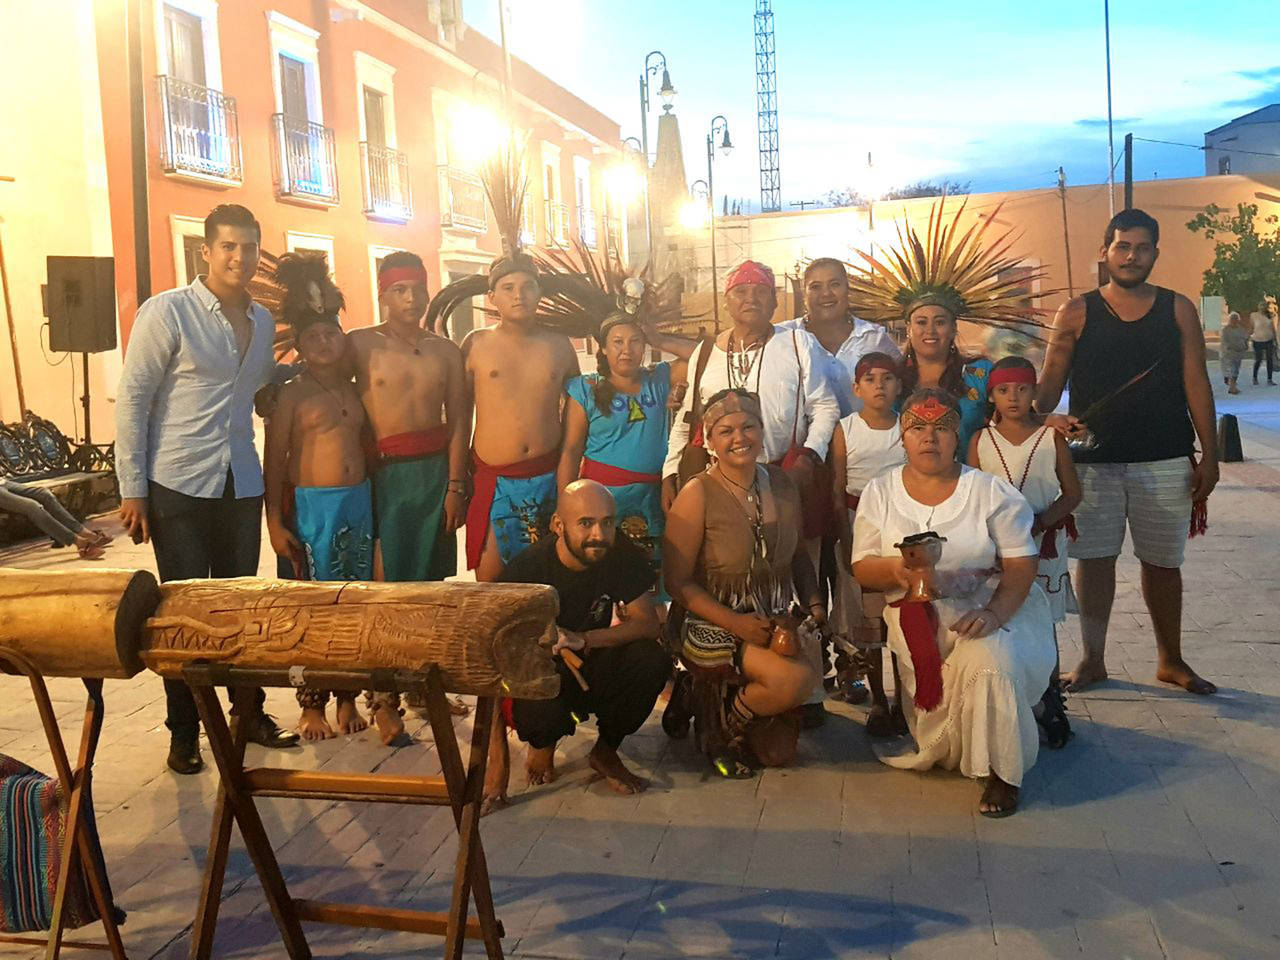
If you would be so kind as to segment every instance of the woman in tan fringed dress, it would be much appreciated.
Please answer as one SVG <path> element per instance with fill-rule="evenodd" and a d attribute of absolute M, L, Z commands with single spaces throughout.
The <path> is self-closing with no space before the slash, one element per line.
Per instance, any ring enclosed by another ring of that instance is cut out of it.
<path fill-rule="evenodd" d="M 797 548 L 801 529 L 798 491 L 780 468 L 758 464 L 763 435 L 759 404 L 753 394 L 726 390 L 709 399 L 703 421 L 705 439 L 713 459 L 711 467 L 684 486 L 668 514 L 664 545 L 665 576 L 668 589 L 683 611 L 680 635 L 682 660 L 697 680 L 732 684 L 722 712 L 723 735 L 704 745 L 716 770 L 726 777 L 752 776 L 754 765 L 770 765 L 793 753 L 795 738 L 767 752 L 752 740 L 754 719 L 781 716 L 803 703 L 815 684 L 816 624 L 826 617 L 808 555 Z M 806 601 L 799 616 L 790 613 L 799 593 Z"/>

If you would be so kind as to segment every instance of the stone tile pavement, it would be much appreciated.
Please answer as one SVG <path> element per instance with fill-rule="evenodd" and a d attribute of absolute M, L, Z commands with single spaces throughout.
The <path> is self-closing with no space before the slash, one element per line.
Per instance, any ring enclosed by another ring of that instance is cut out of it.
<path fill-rule="evenodd" d="M 1280 388 L 1274 401 L 1253 390 L 1223 406 L 1240 414 L 1248 462 L 1229 466 L 1211 503 L 1210 536 L 1192 543 L 1186 568 L 1188 657 L 1222 688 L 1217 698 L 1195 699 L 1153 681 L 1154 647 L 1131 560 L 1123 561 L 1109 654 L 1112 682 L 1069 703 L 1077 737 L 1061 752 L 1044 752 L 1025 786 L 1020 814 L 995 822 L 976 815 L 977 785 L 952 774 L 890 771 L 873 760 L 857 709 L 837 704 L 825 729 L 804 736 L 802 763 L 743 783 L 709 779 L 687 743 L 668 741 L 654 719 L 623 747 L 628 760 L 654 778 L 653 789 L 638 798 L 619 798 L 589 780 L 584 758 L 593 736 L 585 731 L 564 746 L 561 779 L 549 787 L 523 791 L 517 745 L 514 804 L 483 822 L 483 833 L 508 955 L 533 958 L 974 958 L 978 960 L 1259 958 L 1280 956 L 1280 651 L 1275 594 L 1280 524 Z M 157 677 L 107 684 L 107 718 L 96 776 L 96 806 L 112 883 L 130 918 L 123 931 L 132 958 L 185 958 L 209 827 L 214 774 L 179 779 L 164 770 L 163 696 Z M 447 901 L 455 846 L 448 812 L 269 799 L 260 804 L 294 895 L 442 907 Z M 231 857 L 216 953 L 225 958 L 275 958 L 284 954 L 242 846 Z M 415 721 L 413 745 L 389 751 L 364 734 L 272 756 L 297 767 L 433 773 L 438 765 L 429 729 Z M 316 957 L 412 957 L 438 954 L 435 938 L 307 925 Z M 0 750 L 48 769 L 41 733 L 21 682 L 0 677 Z M 60 567 L 75 563 L 63 553 L 31 545 L 0 554 L 0 565 Z M 74 681 L 50 684 L 67 730 L 78 723 L 83 699 Z M 108 561 L 117 566 L 151 566 L 147 552 L 118 541 Z M 269 707 L 287 723 L 297 710 L 288 692 L 274 691 Z M 1070 622 L 1060 638 L 1067 666 L 1078 651 L 1078 633 Z"/>

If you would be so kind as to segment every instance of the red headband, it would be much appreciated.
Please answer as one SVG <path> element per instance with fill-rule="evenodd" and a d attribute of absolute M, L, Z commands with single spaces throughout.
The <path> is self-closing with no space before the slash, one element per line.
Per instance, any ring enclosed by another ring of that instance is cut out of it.
<path fill-rule="evenodd" d="M 1033 368 L 1022 366 L 1010 366 L 993 369 L 988 378 L 987 390 L 988 396 L 997 385 L 1007 383 L 1036 385 L 1036 373 Z"/>
<path fill-rule="evenodd" d="M 765 286 L 772 290 L 776 288 L 775 276 L 772 270 L 761 263 L 751 260 L 746 260 L 730 273 L 726 280 L 725 287 L 726 292 L 739 285 L 746 284 L 755 284 Z"/>
<path fill-rule="evenodd" d="M 899 377 L 900 374 L 897 363 L 886 354 L 874 353 L 863 356 L 855 365 L 854 378 L 855 383 L 871 370 L 876 369 L 883 369 Z"/>
<path fill-rule="evenodd" d="M 378 291 L 380 295 L 396 283 L 405 282 L 421 282 L 425 287 L 428 283 L 428 277 L 426 272 L 423 268 L 415 266 L 403 266 L 388 268 L 378 275 Z"/>

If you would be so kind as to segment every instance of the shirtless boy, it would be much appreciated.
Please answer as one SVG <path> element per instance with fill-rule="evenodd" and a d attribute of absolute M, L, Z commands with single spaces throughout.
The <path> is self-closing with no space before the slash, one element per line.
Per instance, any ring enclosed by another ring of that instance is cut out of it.
<path fill-rule="evenodd" d="M 474 492 L 467 516 L 467 564 L 479 581 L 496 581 L 506 563 L 547 531 L 556 500 L 556 477 L 562 433 L 561 408 L 565 383 L 580 372 L 577 357 L 567 337 L 538 327 L 535 316 L 541 295 L 535 264 L 524 255 L 497 258 L 490 268 L 488 302 L 499 318 L 495 326 L 470 332 L 462 346 L 467 386 L 475 406 L 475 431 L 473 440 Z M 485 810 L 505 803 L 509 768 L 506 724 L 500 716 L 494 727 L 486 786 Z"/>
<path fill-rule="evenodd" d="M 296 576 L 319 581 L 372 580 L 374 548 L 373 510 L 362 439 L 367 420 L 351 381 L 346 339 L 335 314 L 328 316 L 313 313 L 294 321 L 295 342 L 306 369 L 281 389 L 266 429 L 266 514 L 271 545 L 279 556 L 293 560 Z M 298 729 L 306 740 L 323 740 L 337 735 L 324 716 L 330 691 L 305 687 L 296 694 L 302 710 Z M 368 695 L 379 732 L 388 744 L 404 731 L 396 705 L 384 695 Z M 347 735 L 366 728 L 350 693 L 337 694 L 336 731 Z"/>

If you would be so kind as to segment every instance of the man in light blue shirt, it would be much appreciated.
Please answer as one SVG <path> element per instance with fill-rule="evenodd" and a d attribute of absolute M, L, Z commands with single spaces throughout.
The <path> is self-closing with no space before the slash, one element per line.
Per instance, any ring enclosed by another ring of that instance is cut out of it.
<path fill-rule="evenodd" d="M 250 298 L 247 289 L 259 262 L 260 227 L 249 210 L 236 204 L 218 205 L 206 218 L 203 252 L 209 271 L 187 286 L 159 293 L 139 308 L 127 349 L 117 397 L 116 467 L 122 499 L 120 516 L 134 542 L 152 542 L 161 581 L 255 575 L 259 563 L 263 482 L 252 422 L 254 394 L 270 381 L 274 369 L 273 346 L 275 323 L 269 312 Z M 168 766 L 180 774 L 196 773 L 203 766 L 198 747 L 199 720 L 192 694 L 184 682 L 166 679 L 167 720 L 171 738 Z M 296 745 L 297 734 L 284 734 L 262 709 L 264 697 L 259 689 L 250 723 L 250 740 L 270 748 Z"/>

